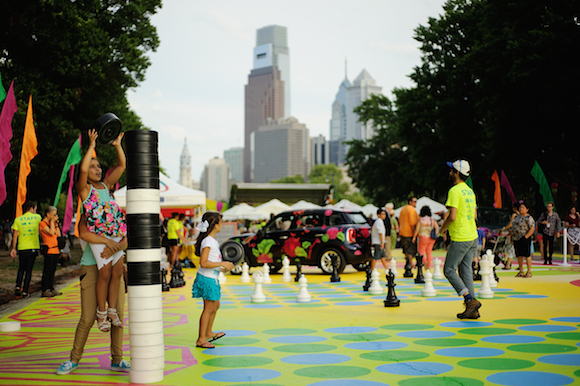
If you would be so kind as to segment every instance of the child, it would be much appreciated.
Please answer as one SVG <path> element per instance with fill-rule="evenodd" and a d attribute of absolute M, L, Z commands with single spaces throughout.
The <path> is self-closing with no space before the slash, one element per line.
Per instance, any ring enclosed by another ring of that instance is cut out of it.
<path fill-rule="evenodd" d="M 109 188 L 116 183 L 125 170 L 126 164 L 125 154 L 121 145 L 122 132 L 112 144 L 116 148 L 118 165 L 107 178 L 102 181 L 102 171 L 99 161 L 92 157 L 98 135 L 95 129 L 91 129 L 88 133 L 90 140 L 89 147 L 81 162 L 76 188 L 82 201 L 84 214 L 87 220 L 87 227 L 90 232 L 103 236 L 113 241 L 105 244 L 89 244 L 97 262 L 98 276 L 96 287 L 97 303 L 97 324 L 99 329 L 107 333 L 110 329 L 109 319 L 115 327 L 121 327 L 122 323 L 117 313 L 116 307 L 120 280 L 123 273 L 122 250 L 107 258 L 102 258 L 101 254 L 107 245 L 111 248 L 126 235 L 125 215 L 110 196 Z M 108 299 L 109 309 L 105 308 Z"/>
<path fill-rule="evenodd" d="M 220 269 L 228 271 L 233 269 L 234 265 L 229 262 L 222 262 L 222 258 L 219 247 L 219 244 L 215 238 L 216 234 L 221 231 L 222 223 L 222 215 L 216 212 L 207 212 L 202 216 L 202 221 L 196 228 L 200 233 L 196 243 L 196 251 L 200 251 L 200 264 L 195 281 L 192 288 L 192 297 L 197 298 L 201 297 L 204 301 L 204 307 L 199 324 L 199 335 L 196 343 L 196 347 L 205 348 L 216 348 L 211 342 L 223 337 L 226 333 L 214 333 L 212 330 L 214 319 L 219 308 L 220 288 L 218 277 Z"/>

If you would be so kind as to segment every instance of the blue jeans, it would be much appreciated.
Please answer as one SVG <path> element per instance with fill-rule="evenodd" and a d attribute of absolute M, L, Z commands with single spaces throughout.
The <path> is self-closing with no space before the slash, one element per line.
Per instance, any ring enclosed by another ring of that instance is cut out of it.
<path fill-rule="evenodd" d="M 473 281 L 473 273 L 472 266 L 473 256 L 477 249 L 478 241 L 477 238 L 472 241 L 460 242 L 451 241 L 447 253 L 444 266 L 444 274 L 459 295 L 463 296 L 469 292 L 474 299 L 475 295 Z"/>

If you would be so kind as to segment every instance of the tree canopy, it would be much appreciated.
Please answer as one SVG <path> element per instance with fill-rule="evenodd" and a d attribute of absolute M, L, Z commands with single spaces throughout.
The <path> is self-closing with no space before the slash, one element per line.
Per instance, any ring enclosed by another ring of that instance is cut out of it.
<path fill-rule="evenodd" d="M 80 1 L 34 0 L 23 0 L 5 3 L 0 14 L 0 69 L 5 89 L 13 79 L 18 110 L 13 121 L 12 159 L 6 170 L 8 199 L 0 208 L 1 217 L 13 216 L 22 138 L 29 95 L 33 98 L 33 113 L 38 145 L 38 155 L 32 162 L 32 170 L 28 180 L 28 198 L 42 202 L 52 202 L 67 153 L 78 135 L 85 132 L 99 116 L 107 112 L 113 112 L 122 120 L 124 131 L 144 128 L 138 116 L 129 109 L 126 92 L 144 79 L 146 70 L 150 63 L 146 53 L 156 49 L 159 44 L 156 28 L 150 24 L 150 18 L 161 6 L 161 0 L 86 0 Z M 109 146 L 96 148 L 105 171 L 116 163 L 115 152 Z"/>
<path fill-rule="evenodd" d="M 426 194 L 442 200 L 449 185 L 445 163 L 461 157 L 472 162 L 473 182 L 480 202 L 492 206 L 494 184 L 490 179 L 494 170 L 505 171 L 518 198 L 538 201 L 536 185 L 530 174 L 535 160 L 541 165 L 550 183 L 558 183 L 559 191 L 555 198 L 567 207 L 571 202 L 571 192 L 578 186 L 580 172 L 579 131 L 575 122 L 580 113 L 580 74 L 577 69 L 580 58 L 580 51 L 575 48 L 580 40 L 580 1 L 554 2 L 539 0 L 450 0 L 445 5 L 443 14 L 416 29 L 415 39 L 421 43 L 422 62 L 410 76 L 416 85 L 408 89 L 395 89 L 393 102 L 382 96 L 374 96 L 356 109 L 362 122 L 373 121 L 376 127 L 376 136 L 368 142 L 353 141 L 347 159 L 353 179 L 365 195 L 379 202 L 406 197 L 409 193 Z"/>

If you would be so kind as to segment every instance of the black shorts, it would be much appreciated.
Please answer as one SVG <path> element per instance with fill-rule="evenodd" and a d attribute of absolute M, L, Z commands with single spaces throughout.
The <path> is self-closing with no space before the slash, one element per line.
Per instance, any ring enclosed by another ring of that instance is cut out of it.
<path fill-rule="evenodd" d="M 373 244 L 374 251 L 373 258 L 375 260 L 379 260 L 384 257 L 385 257 L 385 250 L 380 248 L 380 245 L 375 245 Z"/>
<path fill-rule="evenodd" d="M 415 243 L 412 242 L 412 237 L 408 237 L 400 236 L 401 246 L 403 250 L 404 255 L 409 255 L 413 256 L 415 255 L 417 251 L 416 247 L 417 247 Z"/>
<path fill-rule="evenodd" d="M 516 257 L 529 257 L 531 254 L 531 240 L 524 237 L 520 239 L 515 241 L 514 242 L 515 253 Z"/>
<path fill-rule="evenodd" d="M 178 239 L 168 239 L 169 245 L 172 246 L 177 246 L 178 244 Z"/>

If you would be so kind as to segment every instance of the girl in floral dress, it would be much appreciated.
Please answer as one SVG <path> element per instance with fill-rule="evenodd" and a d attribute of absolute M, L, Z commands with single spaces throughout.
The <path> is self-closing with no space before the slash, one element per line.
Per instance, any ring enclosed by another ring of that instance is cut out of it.
<path fill-rule="evenodd" d="M 119 242 L 127 233 L 124 213 L 109 194 L 109 188 L 115 184 L 124 172 L 126 167 L 126 158 L 121 143 L 123 133 L 111 144 L 116 148 L 118 165 L 109 176 L 102 180 L 102 170 L 98 159 L 92 157 L 95 147 L 98 134 L 95 129 L 91 129 L 88 134 L 90 140 L 89 147 L 81 162 L 76 188 L 82 201 L 83 212 L 87 220 L 87 227 L 90 232 L 103 236 L 111 240 L 111 244 L 89 244 L 97 263 L 98 273 L 98 279 L 96 284 L 97 306 L 97 325 L 101 331 L 106 332 L 110 330 L 110 323 L 117 327 L 121 327 L 122 323 L 117 313 L 116 306 L 120 282 L 123 271 L 122 250 L 107 258 L 102 258 L 101 254 L 107 245 L 113 250 L 114 242 Z"/>

